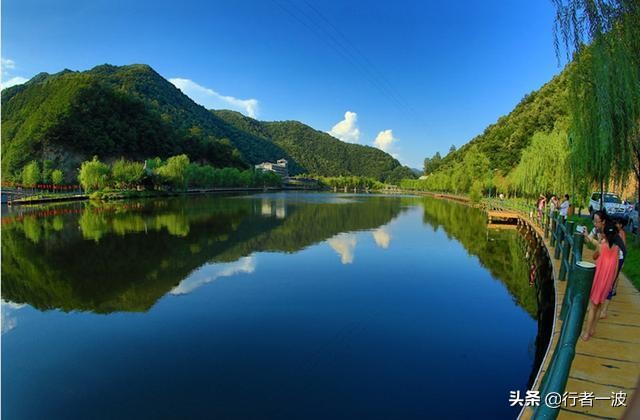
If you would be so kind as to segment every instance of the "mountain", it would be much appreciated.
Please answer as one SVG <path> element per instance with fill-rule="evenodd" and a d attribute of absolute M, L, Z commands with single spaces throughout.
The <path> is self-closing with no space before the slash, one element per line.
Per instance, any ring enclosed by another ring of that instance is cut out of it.
<path fill-rule="evenodd" d="M 40 73 L 25 84 L 2 90 L 2 172 L 5 179 L 17 178 L 24 165 L 32 160 L 50 160 L 72 180 L 80 163 L 96 155 L 107 162 L 122 157 L 138 160 L 156 156 L 165 157 L 186 152 L 192 161 L 198 161 L 220 167 L 241 167 L 284 158 L 289 161 L 291 174 L 314 173 L 327 176 L 348 175 L 368 176 L 381 180 L 392 179 L 404 174 L 405 170 L 395 158 L 375 148 L 344 143 L 326 134 L 298 122 L 260 122 L 229 111 L 211 111 L 197 104 L 147 65 L 114 66 L 105 64 L 83 72 L 65 70 L 55 74 Z"/>
<path fill-rule="evenodd" d="M 529 145 L 534 133 L 539 132 L 549 133 L 557 123 L 561 124 L 567 120 L 568 103 L 567 99 L 569 66 L 566 69 L 538 90 L 526 95 L 507 116 L 500 117 L 496 123 L 488 126 L 483 133 L 474 138 L 459 149 L 448 154 L 443 158 L 442 163 L 439 167 L 441 171 L 446 169 L 463 160 L 466 155 L 470 150 L 474 149 L 485 154 L 490 162 L 491 168 L 507 173 L 519 163 L 522 151 Z"/>
<path fill-rule="evenodd" d="M 186 152 L 193 160 L 199 160 L 220 166 L 246 167 L 238 152 L 229 143 L 201 130 L 186 129 L 175 123 L 181 114 L 163 114 L 159 97 L 163 97 L 175 104 L 177 109 L 183 109 L 179 101 L 181 93 L 170 99 L 172 91 L 164 80 L 147 66 L 131 66 L 109 78 L 104 75 L 112 66 L 100 66 L 86 73 L 64 71 L 54 75 L 40 74 L 22 86 L 16 86 L 2 91 L 2 171 L 4 176 L 15 175 L 30 160 L 51 160 L 68 174 L 74 173 L 80 162 L 95 155 L 108 160 L 122 156 L 137 160 L 157 156 L 165 157 Z"/>
<path fill-rule="evenodd" d="M 261 122 L 233 111 L 221 110 L 212 113 L 242 131 L 270 141 L 277 145 L 295 158 L 297 163 L 303 167 L 305 172 L 324 176 L 347 175 L 357 175 L 395 182 L 403 178 L 414 178 L 409 168 L 402 167 L 399 162 L 388 154 L 374 147 L 366 146 L 343 142 L 323 132 L 296 121 L 270 122 Z"/>

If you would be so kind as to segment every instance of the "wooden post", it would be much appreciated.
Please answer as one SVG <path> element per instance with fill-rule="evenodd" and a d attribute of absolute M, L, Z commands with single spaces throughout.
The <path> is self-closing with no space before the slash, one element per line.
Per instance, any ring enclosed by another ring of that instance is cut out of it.
<path fill-rule="evenodd" d="M 554 252 L 554 257 L 555 259 L 559 259 L 561 254 L 561 246 L 563 242 L 564 238 L 564 230 L 563 221 L 559 220 L 557 224 L 556 233 L 557 240 L 556 240 Z"/>

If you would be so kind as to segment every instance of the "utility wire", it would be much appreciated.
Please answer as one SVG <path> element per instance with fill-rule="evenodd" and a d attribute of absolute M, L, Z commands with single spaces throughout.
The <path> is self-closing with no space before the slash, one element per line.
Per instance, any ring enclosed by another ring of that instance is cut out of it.
<path fill-rule="evenodd" d="M 388 80 L 367 57 L 357 46 L 357 45 L 350 41 L 344 33 L 337 27 L 317 8 L 306 0 L 303 0 L 305 4 L 329 26 L 338 36 L 346 46 L 346 49 L 351 51 L 355 57 L 363 63 L 364 67 L 368 69 L 375 79 L 379 81 L 381 85 L 395 97 L 399 105 L 409 110 L 417 116 L 417 113 L 404 98 L 401 94 L 394 89 L 392 84 Z"/>
<path fill-rule="evenodd" d="M 388 81 L 376 70 L 374 65 L 355 47 L 341 31 L 337 28 L 315 7 L 305 1 L 306 6 L 317 15 L 320 19 L 317 18 L 303 9 L 285 0 L 271 0 L 286 13 L 316 35 L 331 48 L 339 54 L 352 66 L 359 72 L 376 88 L 386 97 L 392 101 L 399 108 L 406 113 L 411 113 L 414 117 L 419 118 L 417 112 L 409 106 L 407 102 L 396 92 Z M 326 25 L 319 21 L 321 20 L 326 23 Z M 327 29 L 327 24 L 332 30 Z"/>

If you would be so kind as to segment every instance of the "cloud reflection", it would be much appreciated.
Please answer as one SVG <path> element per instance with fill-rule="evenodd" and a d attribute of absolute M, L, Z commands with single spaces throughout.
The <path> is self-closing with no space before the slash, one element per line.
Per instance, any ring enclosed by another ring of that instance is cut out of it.
<path fill-rule="evenodd" d="M 357 238 L 355 234 L 346 234 L 342 233 L 332 238 L 327 240 L 328 244 L 341 256 L 341 260 L 342 264 L 352 264 L 354 257 L 354 252 L 357 242 Z"/>
<path fill-rule="evenodd" d="M 214 264 L 206 266 L 194 273 L 186 279 L 181 281 L 179 285 L 172 289 L 169 293 L 176 295 L 188 294 L 202 285 L 212 282 L 221 277 L 230 277 L 236 274 L 243 273 L 251 274 L 255 271 L 255 259 L 251 256 L 249 257 L 244 257 L 233 263 L 226 263 Z"/>
<path fill-rule="evenodd" d="M 16 327 L 17 323 L 17 318 L 14 316 L 12 316 L 14 312 L 25 306 L 25 304 L 18 304 L 11 302 L 0 300 L 1 324 L 1 334 L 3 335 L 8 332 L 12 330 Z"/>
<path fill-rule="evenodd" d="M 378 246 L 384 249 L 386 249 L 390 246 L 391 237 L 390 233 L 386 231 L 384 227 L 382 227 L 372 232 L 375 241 Z"/>

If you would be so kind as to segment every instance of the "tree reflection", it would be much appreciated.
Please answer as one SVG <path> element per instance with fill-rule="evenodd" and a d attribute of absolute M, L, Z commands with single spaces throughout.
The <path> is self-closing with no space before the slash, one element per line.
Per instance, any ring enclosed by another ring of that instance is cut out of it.
<path fill-rule="evenodd" d="M 207 263 L 232 263 L 259 251 L 294 252 L 347 231 L 374 229 L 387 223 L 399 214 L 402 208 L 400 199 L 377 197 L 338 204 L 323 202 L 288 202 L 278 198 L 270 199 L 199 197 L 198 198 L 109 203 L 100 206 L 88 203 L 37 209 L 3 217 L 2 234 L 2 298 L 16 303 L 27 303 L 41 310 L 54 309 L 92 311 L 102 313 L 117 311 L 146 311 L 161 297 L 171 290 L 186 292 L 175 288 L 195 270 Z M 253 272 L 243 265 L 244 273 Z"/>
<path fill-rule="evenodd" d="M 555 303 L 551 262 L 542 241 L 533 230 L 523 226 L 509 230 L 488 229 L 486 223 L 486 215 L 482 212 L 457 203 L 425 197 L 422 202 L 424 210 L 423 222 L 432 226 L 435 231 L 442 226 L 448 237 L 454 238 L 462 244 L 469 253 L 477 256 L 480 262 L 496 278 L 502 281 L 513 298 L 533 319 L 537 320 L 538 330 L 535 343 L 535 353 L 528 388 L 532 386 L 543 359 L 550 339 L 553 322 Z"/>
<path fill-rule="evenodd" d="M 488 230 L 486 214 L 479 210 L 474 208 L 444 200 L 424 197 L 422 203 L 424 209 L 423 222 L 432 226 L 434 230 L 441 228 L 446 232 L 448 238 L 453 238 L 462 244 L 469 253 L 478 257 L 481 264 L 496 278 L 502 281 L 516 302 L 535 318 L 537 314 L 537 298 L 535 288 L 529 287 L 528 279 L 529 267 L 525 256 L 525 252 L 520 244 L 523 238 L 512 231 L 502 230 Z"/>

